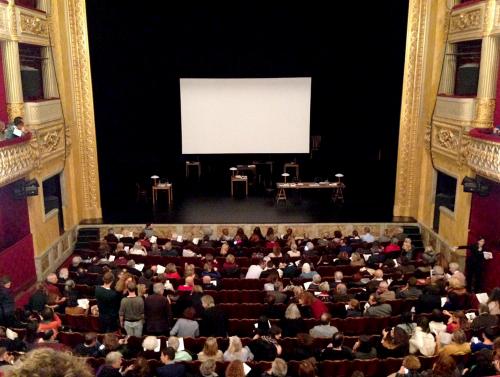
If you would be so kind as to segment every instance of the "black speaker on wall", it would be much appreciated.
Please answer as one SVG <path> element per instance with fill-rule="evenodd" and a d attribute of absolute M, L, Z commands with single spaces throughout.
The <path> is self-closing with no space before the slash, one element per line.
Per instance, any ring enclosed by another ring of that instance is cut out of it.
<path fill-rule="evenodd" d="M 475 193 L 476 193 L 483 197 L 488 196 L 491 188 L 478 177 L 474 178 L 468 177 L 464 177 L 462 184 L 464 188 L 464 192 Z"/>
<path fill-rule="evenodd" d="M 25 198 L 29 196 L 34 196 L 38 195 L 38 190 L 39 184 L 36 179 L 26 180 L 22 180 L 18 181 L 15 185 L 14 190 L 14 195 L 15 199 L 21 199 Z"/>

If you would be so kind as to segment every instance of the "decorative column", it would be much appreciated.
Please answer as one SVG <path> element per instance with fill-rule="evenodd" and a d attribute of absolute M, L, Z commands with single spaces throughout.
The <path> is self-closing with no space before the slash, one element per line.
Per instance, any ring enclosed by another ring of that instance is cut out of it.
<path fill-rule="evenodd" d="M 51 51 L 51 46 L 47 47 L 42 47 L 42 75 L 43 81 L 44 99 L 59 98 L 59 94 L 58 90 L 53 58 Z"/>
<path fill-rule="evenodd" d="M 47 14 L 51 13 L 50 12 L 50 0 L 38 0 L 37 3 L 37 9 L 38 9 L 45 12 Z"/>
<path fill-rule="evenodd" d="M 482 41 L 481 56 L 479 78 L 477 95 L 475 120 L 473 122 L 474 127 L 481 128 L 489 128 L 493 126 L 493 117 L 495 106 L 496 88 L 497 80 L 499 55 L 497 38 L 492 36 L 485 36 Z"/>
<path fill-rule="evenodd" d="M 23 116 L 24 112 L 24 105 L 22 88 L 20 64 L 18 41 L 5 40 L 2 44 L 2 57 L 3 61 L 5 85 L 7 108 L 7 113 L 10 121 L 18 116 Z"/>
<path fill-rule="evenodd" d="M 441 77 L 439 89 L 439 94 L 452 95 L 454 94 L 455 83 L 456 65 L 456 44 L 452 43 L 447 43 L 446 47 L 444 60 L 443 67 L 443 71 Z"/>

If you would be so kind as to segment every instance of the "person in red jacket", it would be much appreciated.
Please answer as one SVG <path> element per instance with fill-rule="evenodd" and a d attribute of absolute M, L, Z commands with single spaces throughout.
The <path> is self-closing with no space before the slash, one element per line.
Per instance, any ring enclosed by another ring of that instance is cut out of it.
<path fill-rule="evenodd" d="M 314 297 L 312 293 L 308 292 L 303 292 L 299 299 L 299 303 L 303 306 L 307 306 L 310 308 L 312 316 L 316 319 L 320 320 L 323 313 L 328 313 L 328 309 L 326 305 L 320 300 Z"/>

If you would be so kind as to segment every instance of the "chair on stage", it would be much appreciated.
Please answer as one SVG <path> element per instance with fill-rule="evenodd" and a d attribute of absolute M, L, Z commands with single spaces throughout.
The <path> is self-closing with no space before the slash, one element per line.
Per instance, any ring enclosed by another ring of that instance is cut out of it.
<path fill-rule="evenodd" d="M 141 185 L 140 183 L 136 182 L 136 202 L 143 200 L 147 203 L 148 201 L 148 190 Z"/>

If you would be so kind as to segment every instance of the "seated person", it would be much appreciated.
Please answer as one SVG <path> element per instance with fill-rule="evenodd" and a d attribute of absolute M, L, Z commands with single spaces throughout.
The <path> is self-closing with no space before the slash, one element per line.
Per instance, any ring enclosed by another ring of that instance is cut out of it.
<path fill-rule="evenodd" d="M 477 342 L 471 341 L 470 346 L 472 354 L 473 353 L 477 352 L 483 349 L 492 350 L 493 350 L 493 346 L 497 333 L 497 331 L 492 327 L 487 327 L 483 330 L 482 335 L 482 339 L 484 340 Z"/>
<path fill-rule="evenodd" d="M 353 355 L 352 350 L 347 347 L 343 346 L 344 338 L 343 333 L 337 332 L 332 336 L 332 341 L 325 349 L 321 351 L 319 358 L 323 361 L 324 360 L 351 360 L 354 358 Z"/>
<path fill-rule="evenodd" d="M 379 317 L 390 316 L 392 313 L 392 309 L 391 305 L 382 302 L 380 298 L 378 298 L 375 294 L 371 294 L 368 299 L 367 306 L 364 312 L 364 316 L 373 317 Z"/>
<path fill-rule="evenodd" d="M 84 337 L 84 343 L 79 344 L 75 347 L 74 352 L 77 355 L 85 357 L 97 357 L 99 356 L 101 344 L 97 341 L 97 334 L 93 332 L 87 332 Z"/>

